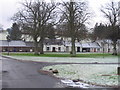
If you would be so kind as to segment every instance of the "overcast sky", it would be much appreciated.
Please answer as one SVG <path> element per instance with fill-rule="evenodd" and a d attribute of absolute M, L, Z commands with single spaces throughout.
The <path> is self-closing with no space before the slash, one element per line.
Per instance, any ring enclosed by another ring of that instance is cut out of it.
<path fill-rule="evenodd" d="M 13 22 L 9 19 L 14 15 L 15 11 L 16 13 L 19 7 L 20 9 L 20 5 L 19 2 L 25 1 L 23 0 L 1 0 L 0 3 L 0 24 L 2 24 L 4 29 L 10 28 L 11 27 Z M 105 5 L 107 3 L 111 1 L 111 0 L 85 0 L 89 2 L 89 5 L 92 11 L 93 10 L 94 11 L 94 15 L 91 20 L 91 22 L 92 22 L 90 26 L 92 26 L 92 28 L 97 21 L 98 23 L 101 22 L 105 22 L 102 15 L 101 16 L 100 9 L 101 5 Z M 113 1 L 120 1 L 120 0 L 112 0 Z M 57 0 L 55 1 L 59 1 L 61 0 Z M 47 1 L 49 0 L 45 0 Z"/>

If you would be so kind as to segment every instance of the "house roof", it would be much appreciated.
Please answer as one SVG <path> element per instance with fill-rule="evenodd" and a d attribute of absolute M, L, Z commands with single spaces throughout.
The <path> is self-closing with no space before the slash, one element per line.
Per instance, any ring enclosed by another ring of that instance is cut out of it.
<path fill-rule="evenodd" d="M 67 46 L 72 46 L 71 43 L 72 42 L 65 42 L 64 45 Z M 81 47 L 83 45 L 81 43 L 77 42 L 76 41 L 75 46 L 77 46 Z"/>
<path fill-rule="evenodd" d="M 9 44 L 9 47 L 26 47 L 26 45 L 24 41 L 19 41 L 21 40 L 17 41 L 19 40 L 15 41 L 11 41 L 9 42 L 6 40 L 0 40 L 0 46 L 4 47 L 8 47 Z"/>
<path fill-rule="evenodd" d="M 100 45 L 98 43 L 94 42 L 92 43 L 86 43 L 82 44 L 82 47 L 85 48 L 100 48 Z"/>
<path fill-rule="evenodd" d="M 18 40 L 19 41 L 11 41 L 8 43 L 8 41 L 6 40 L 0 40 L 0 46 L 3 47 L 8 47 L 9 44 L 9 48 L 10 47 L 34 47 L 34 43 L 32 42 L 26 42 Z M 101 48 L 99 44 L 97 42 L 87 43 L 88 42 L 84 43 L 77 42 L 76 44 L 75 42 L 75 46 L 85 48 Z M 71 46 L 71 42 L 66 42 L 62 43 L 64 42 L 60 40 L 45 40 L 44 43 L 46 45 L 60 45 Z"/>
<path fill-rule="evenodd" d="M 45 39 L 44 42 L 45 45 L 63 45 L 63 41 L 60 39 Z"/>
<path fill-rule="evenodd" d="M 28 47 L 34 47 L 34 43 L 32 42 L 25 42 L 27 48 Z"/>
<path fill-rule="evenodd" d="M 86 43 L 88 42 L 84 43 L 77 42 L 76 44 L 75 42 L 75 46 L 85 48 L 100 48 L 100 45 L 99 44 L 95 42 L 91 43 Z M 71 46 L 71 42 L 65 42 L 65 46 Z"/>

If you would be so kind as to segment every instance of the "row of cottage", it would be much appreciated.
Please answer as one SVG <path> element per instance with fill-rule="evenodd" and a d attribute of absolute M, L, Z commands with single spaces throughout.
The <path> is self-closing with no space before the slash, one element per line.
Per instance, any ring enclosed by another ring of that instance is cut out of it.
<path fill-rule="evenodd" d="M 77 42 L 75 44 L 77 53 L 78 52 L 111 52 L 113 51 L 113 47 L 111 41 L 107 40 L 106 41 L 102 42 L 104 41 L 88 42 L 83 42 L 85 43 Z M 3 52 L 8 52 L 6 51 L 15 52 L 33 52 L 34 50 L 34 44 L 33 42 L 17 41 L 12 41 L 8 42 L 7 40 L 0 40 L 0 51 Z M 52 40 L 46 39 L 44 42 L 44 46 L 43 50 L 46 52 L 70 52 L 71 50 L 71 42 L 67 41 L 64 41 L 60 39 L 59 41 L 59 39 L 57 40 L 58 39 Z"/>

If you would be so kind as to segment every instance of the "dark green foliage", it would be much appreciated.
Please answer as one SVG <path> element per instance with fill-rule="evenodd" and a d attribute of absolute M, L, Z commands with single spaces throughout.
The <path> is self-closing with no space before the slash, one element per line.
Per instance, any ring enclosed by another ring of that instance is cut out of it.
<path fill-rule="evenodd" d="M 21 40 L 22 33 L 21 32 L 19 29 L 19 26 L 15 23 L 14 22 L 11 29 L 7 29 L 8 32 L 10 36 L 11 41 L 12 40 Z"/>
<path fill-rule="evenodd" d="M 103 33 L 105 36 L 105 38 L 110 39 L 113 43 L 113 55 L 117 55 L 117 47 L 116 49 L 118 38 L 119 40 L 119 35 L 120 37 L 119 33 L 120 29 L 119 31 L 119 25 L 118 27 L 119 23 L 119 11 L 120 9 L 118 5 L 118 2 L 113 2 L 113 1 L 109 3 L 106 5 L 107 6 L 101 8 L 101 11 L 109 22 L 109 24 L 105 30 L 105 33 Z"/>
<path fill-rule="evenodd" d="M 46 25 L 46 27 L 45 34 L 47 38 L 51 39 L 55 39 L 55 29 L 52 24 L 50 24 Z"/>
<path fill-rule="evenodd" d="M 93 40 L 101 40 L 108 39 L 112 41 L 113 47 L 113 55 L 117 55 L 117 45 L 116 47 L 118 39 L 120 39 L 120 28 L 117 24 L 116 26 L 107 25 L 99 24 L 101 25 L 96 24 L 94 29 L 93 36 Z"/>
<path fill-rule="evenodd" d="M 120 39 L 120 27 L 118 26 L 112 27 L 114 26 L 101 24 L 100 25 L 96 24 L 94 29 L 93 36 L 94 34 L 94 39 L 109 39 L 113 41 L 118 41 L 116 40 Z"/>
<path fill-rule="evenodd" d="M 8 28 L 7 31 L 10 36 L 12 29 L 10 28 Z"/>
<path fill-rule="evenodd" d="M 120 39 L 120 27 L 118 26 L 113 26 L 115 27 L 111 26 L 107 26 L 107 31 L 108 33 L 107 38 L 112 40 L 113 41 L 118 41 L 116 40 Z"/>
<path fill-rule="evenodd" d="M 102 24 L 98 25 L 98 22 L 95 26 L 93 33 L 94 38 L 93 36 L 94 41 L 95 40 L 100 39 L 102 39 L 106 37 L 105 35 L 107 34 L 105 34 L 107 29 L 105 25 Z"/>

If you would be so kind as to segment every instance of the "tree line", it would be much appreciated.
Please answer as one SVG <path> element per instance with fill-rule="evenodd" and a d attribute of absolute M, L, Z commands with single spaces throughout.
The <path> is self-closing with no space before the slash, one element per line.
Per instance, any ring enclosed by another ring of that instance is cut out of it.
<path fill-rule="evenodd" d="M 68 2 L 63 2 L 59 3 L 53 2 L 49 2 L 49 3 L 42 1 L 38 0 L 34 1 L 29 0 L 31 1 L 26 1 L 21 3 L 22 7 L 23 6 L 12 18 L 12 20 L 16 22 L 14 26 L 13 24 L 13 29 L 17 29 L 17 25 L 19 26 L 21 33 L 27 34 L 28 35 L 33 39 L 35 47 L 34 52 L 35 50 L 35 54 L 44 54 L 43 47 L 43 43 L 45 39 L 46 38 L 55 39 L 55 36 L 66 37 L 71 38 L 71 46 L 72 44 L 71 51 L 71 56 L 76 56 L 75 44 L 76 40 L 80 41 L 86 38 L 91 38 L 88 36 L 92 36 L 94 40 L 101 39 L 110 39 L 113 41 L 114 51 L 114 55 L 116 55 L 117 54 L 116 49 L 116 43 L 119 38 L 120 34 L 117 37 L 116 35 L 119 30 L 120 32 L 120 27 L 118 24 L 118 14 L 119 8 L 117 7 L 116 6 L 115 2 L 111 2 L 107 8 L 107 6 L 101 9 L 101 11 L 105 16 L 106 19 L 108 19 L 108 23 L 107 25 L 103 24 L 98 25 L 97 23 L 91 35 L 89 35 L 88 28 L 87 30 L 86 24 L 89 19 L 91 15 L 90 11 L 89 13 L 88 3 L 80 0 L 77 2 L 73 2 L 75 1 L 71 0 Z"/>
<path fill-rule="evenodd" d="M 113 55 L 117 55 L 117 47 L 116 49 L 117 44 L 119 44 L 120 42 L 118 42 L 118 39 L 120 39 L 120 6 L 118 6 L 118 1 L 117 3 L 113 2 L 110 3 L 105 6 L 107 7 L 103 7 L 102 6 L 101 11 L 104 15 L 104 17 L 108 20 L 108 24 L 104 24 L 100 23 L 100 25 L 96 24 L 93 32 L 94 39 L 103 39 L 101 40 L 105 39 L 108 39 L 112 41 L 113 49 Z M 119 49 L 119 46 L 118 47 Z"/>

